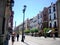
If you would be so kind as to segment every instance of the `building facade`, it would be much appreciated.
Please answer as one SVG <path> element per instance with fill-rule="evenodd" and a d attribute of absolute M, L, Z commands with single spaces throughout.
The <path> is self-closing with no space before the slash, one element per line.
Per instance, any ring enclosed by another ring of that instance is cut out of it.
<path fill-rule="evenodd" d="M 9 25 L 8 24 L 9 22 L 8 21 L 10 18 L 12 6 L 14 5 L 14 0 L 0 0 L 0 22 L 1 20 L 0 25 L 0 45 L 5 45 L 4 41 L 5 42 L 6 41 L 6 37 L 8 36 L 6 36 L 9 32 L 8 27 Z"/>
<path fill-rule="evenodd" d="M 5 28 L 4 30 L 5 22 L 5 12 L 6 4 L 6 0 L 0 0 L 0 45 L 3 45 L 4 39 L 4 34 Z"/>
<path fill-rule="evenodd" d="M 43 24 L 42 22 L 43 28 L 43 29 L 46 28 L 48 28 L 48 8 L 46 7 L 45 6 L 42 12 L 42 18 Z"/>
<path fill-rule="evenodd" d="M 38 20 L 37 22 L 37 16 L 36 16 L 31 19 L 30 20 L 30 30 L 33 28 L 38 28 L 38 22 L 37 24 Z"/>
<path fill-rule="evenodd" d="M 56 4 L 51 3 L 51 6 L 48 7 L 48 13 L 49 23 L 49 27 L 52 29 L 54 29 L 54 31 L 57 31 L 55 35 L 56 36 L 58 36 L 58 24 L 57 20 L 58 22 L 57 17 L 57 11 Z"/>
<path fill-rule="evenodd" d="M 56 8 L 57 12 L 56 10 L 57 14 L 58 24 L 58 31 L 55 32 L 58 32 L 58 36 L 60 37 L 60 0 L 57 0 L 56 5 L 57 10 Z"/>
<path fill-rule="evenodd" d="M 29 28 L 30 24 L 30 22 L 28 18 L 27 19 L 24 23 L 24 28 L 25 30 L 29 30 L 30 26 Z"/>
<path fill-rule="evenodd" d="M 43 27 L 42 23 L 43 23 L 42 17 L 43 19 L 42 15 L 43 16 L 42 14 L 44 13 L 40 12 L 39 13 L 37 16 L 37 21 L 39 31 L 40 29 L 41 31 Z"/>
<path fill-rule="evenodd" d="M 12 33 L 13 29 L 13 23 L 14 11 L 11 10 L 11 12 L 8 22 L 8 29 L 9 33 Z"/>

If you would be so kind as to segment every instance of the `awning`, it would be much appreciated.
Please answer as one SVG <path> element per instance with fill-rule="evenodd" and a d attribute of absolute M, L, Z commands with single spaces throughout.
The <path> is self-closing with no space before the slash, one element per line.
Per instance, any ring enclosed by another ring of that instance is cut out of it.
<path fill-rule="evenodd" d="M 50 30 L 46 33 L 48 33 L 52 32 L 52 30 Z"/>

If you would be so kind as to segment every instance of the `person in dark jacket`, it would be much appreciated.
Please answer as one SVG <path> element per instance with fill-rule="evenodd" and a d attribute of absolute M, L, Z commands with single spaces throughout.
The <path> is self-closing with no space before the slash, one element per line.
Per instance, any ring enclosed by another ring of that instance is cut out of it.
<path fill-rule="evenodd" d="M 19 41 L 19 34 L 17 32 L 17 41 Z"/>
<path fill-rule="evenodd" d="M 13 31 L 12 36 L 11 40 L 12 38 L 12 45 L 14 44 L 15 38 L 15 33 Z"/>

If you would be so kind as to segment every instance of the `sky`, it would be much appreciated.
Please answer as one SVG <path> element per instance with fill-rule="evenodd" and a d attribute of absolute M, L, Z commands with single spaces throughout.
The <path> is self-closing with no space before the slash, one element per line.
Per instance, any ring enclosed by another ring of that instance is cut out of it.
<path fill-rule="evenodd" d="M 42 11 L 44 7 L 49 7 L 53 1 L 54 4 L 57 0 L 14 0 L 14 5 L 13 9 L 14 13 L 13 23 L 13 27 L 15 27 L 15 23 L 16 21 L 16 26 L 20 25 L 23 21 L 23 11 L 24 5 L 28 6 L 26 7 L 25 16 L 25 21 L 28 17 L 30 19 L 34 17 L 40 12 Z"/>

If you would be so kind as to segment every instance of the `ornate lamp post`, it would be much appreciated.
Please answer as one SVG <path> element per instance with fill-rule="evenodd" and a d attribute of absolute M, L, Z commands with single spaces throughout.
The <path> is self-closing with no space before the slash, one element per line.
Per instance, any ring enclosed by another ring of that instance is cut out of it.
<path fill-rule="evenodd" d="M 24 31 L 24 23 L 25 15 L 26 5 L 24 5 L 23 14 L 23 24 L 22 35 L 22 40 L 20 41 L 24 42 L 24 36 L 25 38 Z"/>

